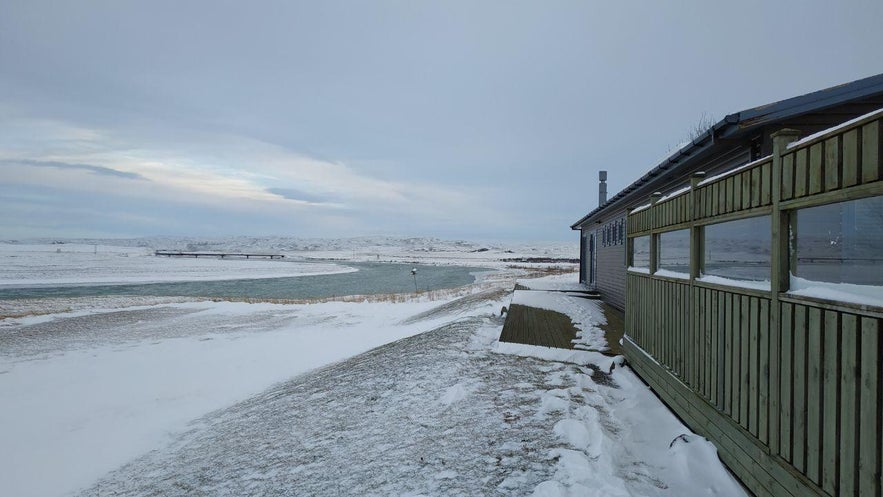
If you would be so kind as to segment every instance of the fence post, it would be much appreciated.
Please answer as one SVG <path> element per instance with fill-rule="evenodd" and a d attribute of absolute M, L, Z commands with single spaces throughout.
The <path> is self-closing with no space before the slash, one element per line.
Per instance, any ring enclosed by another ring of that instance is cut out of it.
<path fill-rule="evenodd" d="M 789 277 L 790 264 L 789 259 L 789 221 L 787 211 L 781 210 L 783 155 L 787 150 L 787 145 L 798 138 L 800 132 L 786 128 L 772 134 L 773 144 L 772 180 L 771 197 L 772 202 L 771 217 L 771 273 L 770 294 L 771 298 L 770 311 L 770 331 L 771 339 L 779 342 L 781 334 L 781 307 L 778 294 L 787 290 L 790 284 Z M 780 378 L 780 357 L 771 350 L 769 382 L 770 401 L 769 412 L 769 453 L 780 454 L 780 405 L 791 401 L 779 398 L 780 381 L 790 381 L 791 378 Z M 779 345 L 770 348 L 781 353 Z"/>
<path fill-rule="evenodd" d="M 662 196 L 662 192 L 654 192 L 650 197 L 650 201 L 651 207 L 648 212 L 650 219 L 651 232 L 650 235 L 650 258 L 649 271 L 651 275 L 656 272 L 658 268 L 658 234 L 656 234 L 658 212 L 653 208 Z"/>
<path fill-rule="evenodd" d="M 699 277 L 703 268 L 704 246 L 704 238 L 701 232 L 701 227 L 695 227 L 695 219 L 699 216 L 699 208 L 697 196 L 697 189 L 699 184 L 705 177 L 705 172 L 699 171 L 692 174 L 690 181 L 690 198 L 689 202 L 690 222 L 690 272 L 691 286 L 695 279 Z"/>
<path fill-rule="evenodd" d="M 799 138 L 799 131 L 793 129 L 785 128 L 772 134 L 773 144 L 772 183 L 772 199 L 771 238 L 772 242 L 771 253 L 771 292 L 774 304 L 777 304 L 777 294 L 788 290 L 790 265 L 789 254 L 789 221 L 787 211 L 781 210 L 779 206 L 782 194 L 782 168 L 783 156 L 787 150 L 787 145 Z"/>

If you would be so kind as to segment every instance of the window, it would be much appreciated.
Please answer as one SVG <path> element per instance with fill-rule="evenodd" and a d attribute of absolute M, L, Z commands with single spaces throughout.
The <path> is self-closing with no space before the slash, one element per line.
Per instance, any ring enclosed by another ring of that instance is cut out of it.
<path fill-rule="evenodd" d="M 768 282 L 771 276 L 771 219 L 769 215 L 709 225 L 704 228 L 705 234 L 704 264 L 703 275 L 710 275 L 729 279 Z"/>
<path fill-rule="evenodd" d="M 883 196 L 862 199 L 797 210 L 792 216 L 792 228 L 796 241 L 796 276 L 804 280 L 859 285 L 883 286 Z"/>
<path fill-rule="evenodd" d="M 678 230 L 661 233 L 659 237 L 658 269 L 682 274 L 689 275 L 690 271 L 690 233 L 689 229 Z"/>
<path fill-rule="evenodd" d="M 640 236 L 632 239 L 631 266 L 638 268 L 645 268 L 649 270 L 650 264 L 650 236 Z"/>

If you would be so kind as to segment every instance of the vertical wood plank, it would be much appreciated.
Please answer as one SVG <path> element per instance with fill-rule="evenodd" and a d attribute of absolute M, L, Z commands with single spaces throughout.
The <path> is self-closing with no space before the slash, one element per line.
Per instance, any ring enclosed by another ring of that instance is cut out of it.
<path fill-rule="evenodd" d="M 712 402 L 718 409 L 722 408 L 719 395 L 720 388 L 719 387 L 720 382 L 719 361 L 721 355 L 719 351 L 720 340 L 719 339 L 722 329 L 719 325 L 719 299 L 717 298 L 718 292 L 713 290 L 706 290 L 707 294 L 709 307 L 711 310 L 707 318 L 706 324 L 709 335 L 710 342 L 710 346 L 708 358 L 709 366 L 709 384 Z"/>
<path fill-rule="evenodd" d="M 749 315 L 750 309 L 749 297 L 744 295 L 737 298 L 739 309 L 739 325 L 740 355 L 739 360 L 740 364 L 739 385 L 739 423 L 743 428 L 748 429 L 749 406 L 750 372 L 750 362 L 751 348 Z"/>
<path fill-rule="evenodd" d="M 809 193 L 813 194 L 821 192 L 823 188 L 824 179 L 823 170 L 823 152 L 824 142 L 819 142 L 811 146 L 809 150 Z"/>
<path fill-rule="evenodd" d="M 825 150 L 824 168 L 825 170 L 825 190 L 830 191 L 835 190 L 840 188 L 841 169 L 841 160 L 839 135 L 825 141 L 824 151 Z"/>
<path fill-rule="evenodd" d="M 756 207 L 760 205 L 762 201 L 762 192 L 763 186 L 762 167 L 753 167 L 749 173 L 750 177 L 750 182 L 749 186 L 750 190 L 749 201 L 747 207 Z M 743 203 L 743 209 L 745 207 Z"/>
<path fill-rule="evenodd" d="M 862 127 L 862 144 L 861 148 L 862 152 L 862 183 L 867 183 L 881 179 L 881 169 L 880 154 L 881 132 L 880 121 L 874 121 Z"/>
<path fill-rule="evenodd" d="M 748 372 L 748 429 L 755 437 L 759 436 L 758 429 L 758 379 L 759 375 L 758 371 L 759 363 L 758 359 L 759 345 L 758 329 L 759 323 L 759 303 L 757 297 L 751 297 L 749 300 L 750 307 L 749 314 L 749 349 Z"/>
<path fill-rule="evenodd" d="M 824 406 L 822 410 L 823 437 L 822 446 L 822 488 L 830 494 L 835 495 L 838 485 L 838 443 L 840 399 L 839 394 L 840 372 L 839 368 L 840 350 L 841 345 L 839 315 L 836 311 L 825 311 L 823 347 L 824 364 L 823 371 L 823 398 Z"/>
<path fill-rule="evenodd" d="M 783 156 L 782 158 L 781 199 L 786 201 L 794 197 L 794 153 L 790 153 Z"/>
<path fill-rule="evenodd" d="M 752 173 L 758 171 L 759 168 L 755 167 L 748 171 L 739 174 L 741 181 L 742 190 L 741 199 L 741 209 L 746 209 L 751 208 L 752 196 L 759 196 L 759 188 L 753 188 L 751 183 Z"/>
<path fill-rule="evenodd" d="M 808 170 L 808 152 L 806 148 L 801 148 L 796 151 L 795 156 L 794 190 L 794 197 L 799 198 L 804 196 L 807 194 Z"/>
<path fill-rule="evenodd" d="M 881 447 L 880 443 L 881 427 L 880 392 L 881 374 L 880 363 L 881 357 L 878 318 L 862 317 L 861 322 L 861 335 L 860 339 L 861 357 L 860 363 L 861 371 L 860 381 L 859 472 L 858 478 L 859 494 L 863 496 L 879 496 Z"/>
<path fill-rule="evenodd" d="M 781 311 L 781 305 L 778 311 L 772 307 L 772 301 L 770 307 L 770 323 L 769 333 L 770 337 L 769 368 L 769 421 L 768 426 L 769 434 L 768 443 L 772 454 L 780 454 L 780 395 L 781 387 L 780 383 L 781 353 L 782 325 L 772 318 L 776 317 L 772 314 L 780 315 Z M 772 326 L 778 323 L 778 328 Z"/>
<path fill-rule="evenodd" d="M 742 202 L 743 192 L 742 179 L 743 173 L 736 173 L 733 178 L 733 210 L 740 210 L 742 207 Z"/>
<path fill-rule="evenodd" d="M 694 287 L 690 289 L 690 304 L 691 304 L 688 330 L 690 331 L 690 344 L 693 353 L 691 357 L 691 366 L 693 386 L 693 390 L 704 397 L 703 364 L 702 365 L 703 353 L 703 349 L 700 341 L 701 331 L 699 325 L 699 309 L 701 306 L 701 293 L 698 288 Z"/>
<path fill-rule="evenodd" d="M 725 296 L 724 292 L 718 291 L 714 291 L 717 301 L 717 332 L 716 336 L 717 346 L 716 359 L 717 381 L 717 404 L 719 409 L 726 412 L 728 390 L 726 388 L 726 382 L 728 363 L 729 363 L 726 353 L 728 350 L 726 346 L 726 329 Z"/>
<path fill-rule="evenodd" d="M 846 187 L 858 184 L 860 175 L 860 145 L 859 132 L 856 128 L 847 132 L 842 135 L 842 150 L 843 158 L 842 162 L 843 174 L 843 179 L 842 184 Z"/>
<path fill-rule="evenodd" d="M 770 322 L 769 309 L 769 301 L 766 299 L 759 299 L 759 361 L 758 400 L 758 435 L 760 440 L 765 444 L 769 444 L 769 419 L 770 415 L 769 411 L 770 367 L 770 339 L 769 326 Z"/>
<path fill-rule="evenodd" d="M 788 461 L 792 461 L 792 444 L 791 431 L 793 406 L 792 401 L 792 391 L 791 387 L 793 378 L 792 361 L 792 304 L 781 303 L 781 343 L 780 353 L 781 357 L 780 370 L 780 422 L 779 429 L 780 435 L 779 448 L 781 456 Z"/>
<path fill-rule="evenodd" d="M 794 305 L 793 358 L 793 402 L 792 423 L 793 427 L 792 436 L 792 454 L 794 466 L 802 472 L 806 472 L 806 461 L 805 452 L 807 432 L 806 427 L 806 413 L 807 409 L 806 398 L 806 352 L 807 346 L 806 307 L 801 305 Z"/>
<path fill-rule="evenodd" d="M 724 180 L 726 194 L 724 212 L 728 213 L 732 212 L 734 203 L 734 179 L 731 175 Z"/>
<path fill-rule="evenodd" d="M 856 402 L 858 389 L 858 337 L 857 320 L 855 315 L 843 313 L 842 318 L 841 372 L 840 439 L 839 462 L 839 488 L 841 496 L 855 495 L 857 488 L 858 461 L 856 460 L 857 436 L 857 418 L 859 414 L 859 407 Z"/>
<path fill-rule="evenodd" d="M 724 412 L 732 417 L 734 413 L 733 406 L 733 347 L 732 318 L 731 314 L 732 304 L 732 298 L 731 294 L 722 292 L 721 296 L 723 303 L 722 316 L 724 323 L 723 329 L 724 335 L 724 347 L 725 351 L 724 360 L 724 372 L 725 376 L 724 391 Z"/>
<path fill-rule="evenodd" d="M 821 400 L 822 392 L 822 331 L 823 325 L 821 309 L 812 307 L 808 309 L 807 320 L 807 373 L 806 414 L 806 474 L 809 479 L 817 484 L 821 484 L 820 469 L 822 431 L 821 422 L 821 415 L 823 407 Z"/>
<path fill-rule="evenodd" d="M 761 173 L 761 179 L 760 177 L 761 185 L 760 190 L 761 194 L 760 199 L 760 204 L 752 203 L 753 208 L 759 205 L 766 205 L 771 204 L 772 170 L 771 162 L 767 162 L 762 165 L 760 169 Z"/>

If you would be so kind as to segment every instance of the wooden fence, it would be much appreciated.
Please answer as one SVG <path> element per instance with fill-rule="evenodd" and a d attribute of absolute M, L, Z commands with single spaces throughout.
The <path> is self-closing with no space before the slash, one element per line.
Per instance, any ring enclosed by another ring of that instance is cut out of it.
<path fill-rule="evenodd" d="M 774 135 L 774 154 L 717 178 L 702 179 L 698 174 L 684 193 L 657 202 L 628 216 L 629 247 L 636 237 L 650 236 L 650 272 L 629 271 L 627 278 L 626 336 L 624 348 L 630 363 L 691 427 L 717 444 L 721 458 L 756 495 L 811 495 L 881 497 L 881 452 L 883 437 L 883 307 L 795 296 L 787 292 L 793 254 L 788 237 L 792 213 L 796 209 L 883 195 L 883 113 L 879 112 L 796 143 L 796 133 L 785 129 Z M 704 225 L 764 215 L 771 217 L 770 290 L 760 290 L 699 281 L 703 263 Z M 688 278 L 656 276 L 659 233 L 685 228 L 690 230 L 690 274 Z"/>

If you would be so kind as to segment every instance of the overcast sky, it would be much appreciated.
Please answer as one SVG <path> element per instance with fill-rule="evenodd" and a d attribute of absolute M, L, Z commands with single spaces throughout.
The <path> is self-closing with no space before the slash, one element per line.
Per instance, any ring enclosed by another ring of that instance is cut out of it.
<path fill-rule="evenodd" d="M 0 0 L 0 238 L 267 235 L 336 237 L 375 234 L 478 239 L 577 239 L 568 226 L 597 205 L 597 170 L 608 169 L 611 196 L 652 167 L 684 138 L 703 114 L 714 117 L 883 72 L 883 4 L 880 0 L 835 2 L 549 2 L 374 2 L 108 1 L 56 2 Z"/>

